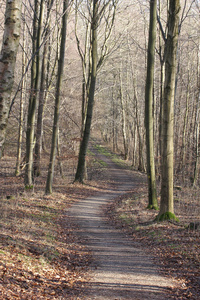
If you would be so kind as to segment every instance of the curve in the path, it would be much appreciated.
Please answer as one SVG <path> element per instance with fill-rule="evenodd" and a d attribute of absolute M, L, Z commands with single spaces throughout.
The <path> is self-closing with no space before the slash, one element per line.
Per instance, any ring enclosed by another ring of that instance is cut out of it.
<path fill-rule="evenodd" d="M 103 216 L 102 209 L 102 205 L 106 204 L 114 198 L 130 189 L 137 184 L 138 179 L 135 175 L 135 180 L 124 170 L 118 167 L 107 158 L 103 158 L 109 166 L 109 171 L 118 188 L 114 188 L 101 193 L 97 196 L 90 197 L 75 204 L 71 208 L 69 213 L 72 218 L 74 223 L 78 224 L 78 232 L 83 238 L 88 248 L 92 251 L 93 261 L 91 268 L 91 279 L 85 291 L 85 298 L 102 300 L 111 299 L 161 299 L 170 299 L 169 291 L 176 283 L 160 275 L 158 271 L 158 266 L 156 266 L 151 257 L 146 254 L 140 247 L 140 246 L 132 241 L 119 230 L 109 225 Z"/>

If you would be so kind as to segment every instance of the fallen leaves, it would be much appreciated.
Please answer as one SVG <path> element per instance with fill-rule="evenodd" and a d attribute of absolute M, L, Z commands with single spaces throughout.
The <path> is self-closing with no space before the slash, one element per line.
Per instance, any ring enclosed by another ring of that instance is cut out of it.
<path fill-rule="evenodd" d="M 22 300 L 49 299 L 84 299 L 83 290 L 88 278 L 87 271 L 91 261 L 91 257 L 86 248 L 82 246 L 78 237 L 74 233 L 75 226 L 70 220 L 66 213 L 69 206 L 76 201 L 94 194 L 109 186 L 117 189 L 116 185 L 107 175 L 104 170 L 98 171 L 99 165 L 88 175 L 92 178 L 97 175 L 98 181 L 89 181 L 89 185 L 75 184 L 66 184 L 65 180 L 56 177 L 55 192 L 51 195 L 46 196 L 43 194 L 45 182 L 44 177 L 39 178 L 36 186 L 35 193 L 27 193 L 23 191 L 23 177 L 5 176 L 0 176 L 1 191 L 4 196 L 1 200 L 0 205 L 0 300 L 9 300 L 18 299 Z M 182 222 L 181 226 L 167 222 L 160 224 L 152 222 L 156 215 L 156 211 L 146 209 L 147 202 L 146 187 L 142 175 L 138 175 L 138 183 L 136 189 L 117 200 L 106 209 L 108 218 L 117 226 L 128 232 L 133 239 L 154 256 L 156 261 L 160 263 L 162 272 L 180 282 L 181 288 L 173 289 L 170 295 L 172 299 L 199 299 L 200 281 L 200 235 L 199 231 L 186 229 L 184 223 L 189 224 L 197 214 L 199 207 L 186 193 L 184 202 L 183 188 L 176 196 L 176 207 Z M 10 186 L 14 196 L 10 197 Z"/>
<path fill-rule="evenodd" d="M 11 197 L 1 200 L 0 223 L 1 230 L 0 239 L 0 299 L 56 299 L 60 298 L 65 299 L 77 299 L 81 293 L 86 280 L 86 271 L 90 260 L 90 256 L 85 248 L 79 244 L 77 237 L 73 234 L 73 226 L 67 218 L 66 213 L 66 209 L 71 203 L 83 197 L 94 193 L 96 188 L 90 189 L 85 188 L 76 186 L 69 186 L 65 188 L 70 193 L 64 194 L 57 192 L 49 196 L 44 196 L 40 193 L 36 193 L 28 197 L 25 192 L 20 196 Z"/>
<path fill-rule="evenodd" d="M 105 211 L 110 222 L 128 233 L 135 242 L 139 242 L 141 246 L 154 256 L 156 263 L 160 263 L 161 267 L 161 271 L 172 278 L 176 278 L 181 284 L 181 287 L 172 291 L 171 296 L 172 299 L 199 299 L 200 295 L 200 232 L 197 230 L 190 230 L 186 226 L 190 220 L 185 212 L 180 209 L 177 209 L 178 217 L 182 220 L 180 224 L 165 222 L 157 223 L 153 221 L 157 213 L 156 211 L 146 209 L 147 197 L 145 193 L 145 188 L 140 185 L 133 191 L 115 200 L 112 204 L 107 207 Z M 193 210 L 193 216 L 197 221 L 200 217 L 198 214 L 195 215 Z M 200 203 L 196 203 L 196 212 L 198 211 Z M 198 199 L 193 199 L 193 202 L 198 201 Z"/>

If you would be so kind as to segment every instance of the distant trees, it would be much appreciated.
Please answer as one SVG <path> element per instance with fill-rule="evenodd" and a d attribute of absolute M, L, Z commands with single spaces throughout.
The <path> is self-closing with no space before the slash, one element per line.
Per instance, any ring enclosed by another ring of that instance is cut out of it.
<path fill-rule="evenodd" d="M 145 110 L 143 101 L 144 97 L 143 93 L 145 82 L 145 67 L 144 63 L 146 58 L 146 44 L 147 40 L 146 31 L 146 24 L 143 20 L 142 12 L 140 15 L 140 2 L 132 4 L 128 1 L 124 1 L 119 4 L 116 12 L 115 25 L 113 29 L 113 34 L 110 42 L 111 52 L 108 58 L 99 73 L 98 97 L 100 105 L 97 104 L 97 109 L 95 115 L 95 119 L 104 139 L 113 145 L 113 149 L 122 154 L 126 158 L 133 161 L 133 167 L 141 171 L 145 171 L 145 148 L 144 113 Z M 132 17 L 134 14 L 134 20 Z"/>
<path fill-rule="evenodd" d="M 134 169 L 147 172 L 149 187 L 149 207 L 156 208 L 156 181 L 157 183 L 157 193 L 161 193 L 161 206 L 159 216 L 168 212 L 173 213 L 173 186 L 181 184 L 198 188 L 199 182 L 199 134 L 200 130 L 199 55 L 200 44 L 199 35 L 199 1 L 180 0 L 179 44 L 176 36 L 171 37 L 173 12 L 172 2 L 178 5 L 176 1 L 117 1 L 105 0 L 71 1 L 65 47 L 61 50 L 63 2 L 58 0 L 23 0 L 23 30 L 15 72 L 14 95 L 9 120 L 10 96 L 11 88 L 13 84 L 14 66 L 9 60 L 11 56 L 5 54 L 11 40 L 3 37 L 10 32 L 0 29 L 3 40 L 0 61 L 0 95 L 1 99 L 0 112 L 0 151 L 2 156 L 3 143 L 10 152 L 9 144 L 15 147 L 17 159 L 16 176 L 20 173 L 21 157 L 26 158 L 25 167 L 25 184 L 27 188 L 32 188 L 38 176 L 46 174 L 46 169 L 41 167 L 41 158 L 47 160 L 50 154 L 49 174 L 48 193 L 52 191 L 53 171 L 66 175 L 68 156 L 73 159 L 73 177 L 76 181 L 83 182 L 84 178 L 86 155 L 89 139 L 92 131 L 99 132 L 104 140 L 111 144 L 113 150 L 121 154 L 125 159 L 130 160 Z M 20 10 L 13 10 L 17 22 L 9 24 L 9 17 L 4 26 L 20 28 L 20 20 L 15 13 Z M 5 6 L 19 5 L 20 1 L 4 1 L 0 13 L 4 13 Z M 66 52 L 64 70 L 60 72 L 61 53 Z M 12 46 L 16 52 L 19 35 L 13 36 Z M 58 84 L 59 80 L 64 82 L 63 89 Z M 7 137 L 5 142 L 5 129 L 8 123 Z M 4 67 L 10 65 L 9 74 Z M 60 129 L 56 119 L 59 114 Z M 176 146 L 173 154 L 172 146 L 173 142 Z M 62 171 L 59 167 L 62 161 L 63 165 Z M 80 141 L 79 155 L 77 156 Z"/>
<path fill-rule="evenodd" d="M 5 21 L 5 25 L 3 38 L 1 51 L 0 56 L 0 159 L 3 154 L 3 149 L 5 140 L 6 132 L 8 117 L 10 106 L 10 101 L 11 93 L 14 81 L 14 73 L 15 69 L 16 57 L 18 49 L 20 37 L 21 22 L 21 18 L 22 0 L 16 0 L 10 1 L 6 1 Z"/>
<path fill-rule="evenodd" d="M 145 97 L 144 90 L 144 74 L 149 68 L 146 64 L 145 53 L 149 54 L 146 50 L 146 35 L 142 38 L 142 32 L 147 32 L 148 17 L 145 3 L 140 2 L 139 8 L 137 4 L 131 5 L 132 12 L 134 16 L 134 22 L 130 22 L 129 11 L 129 2 L 122 2 L 125 4 L 119 7 L 125 11 L 128 21 L 121 39 L 117 36 L 119 28 L 125 28 L 125 24 L 126 20 L 117 15 L 116 20 L 117 25 L 114 30 L 115 40 L 118 46 L 118 51 L 113 52 L 100 73 L 101 83 L 99 90 L 98 96 L 101 100 L 101 104 L 97 108 L 98 112 L 95 116 L 104 139 L 114 146 L 115 150 L 124 155 L 124 133 L 121 125 L 123 121 L 123 110 L 118 96 L 117 89 L 119 90 L 122 82 L 123 91 L 126 103 L 125 108 L 125 112 L 127 123 L 128 155 L 129 159 L 132 159 L 134 168 L 139 169 L 141 165 L 147 166 L 148 173 L 148 161 L 140 153 L 148 152 L 145 146 L 144 129 L 144 110 L 143 101 Z M 199 171 L 199 99 L 199 84 L 197 79 L 199 71 L 199 40 L 197 30 L 199 30 L 199 6 L 197 2 L 193 1 L 189 2 L 184 0 L 181 1 L 179 28 L 179 41 L 176 52 L 177 60 L 177 67 L 175 67 L 175 85 L 171 89 L 175 88 L 174 99 L 174 113 L 173 117 L 174 125 L 174 130 L 173 142 L 175 145 L 173 171 L 170 176 L 174 181 L 172 185 L 190 185 L 194 183 L 193 179 L 198 177 Z M 157 9 L 157 39 L 155 45 L 155 68 L 152 90 L 153 97 L 151 105 L 152 112 L 149 111 L 149 117 L 154 117 L 154 123 L 151 128 L 155 143 L 153 147 L 155 160 L 157 186 L 159 192 L 162 173 L 168 174 L 164 171 L 161 169 L 163 155 L 162 149 L 166 150 L 166 140 L 163 141 L 164 127 L 162 115 L 165 109 L 168 72 L 167 61 L 166 62 L 168 50 L 172 45 L 168 45 L 169 41 L 168 34 L 171 27 L 168 25 L 169 19 L 169 7 L 166 2 L 156 1 Z M 121 79 L 116 75 L 121 65 L 122 60 L 122 72 L 120 72 Z M 98 116 L 102 111 L 102 119 Z M 141 23 L 141 14 L 144 18 Z M 166 183 L 166 178 L 161 180 Z M 107 107 L 106 113 L 103 107 Z M 169 61 L 175 58 L 170 57 Z M 123 15 L 122 10 L 119 15 Z M 198 178 L 195 185 L 197 186 Z M 167 156 L 169 159 L 169 151 Z"/>
<path fill-rule="evenodd" d="M 93 112 L 95 89 L 97 73 L 98 70 L 101 66 L 104 60 L 107 55 L 107 43 L 110 36 L 111 32 L 114 22 L 115 13 L 117 1 L 102 1 L 94 0 L 92 1 L 88 1 L 87 6 L 88 10 L 89 24 L 86 18 L 86 30 L 85 45 L 84 49 L 85 53 L 80 50 L 80 42 L 76 33 L 77 44 L 80 56 L 81 56 L 83 72 L 82 95 L 82 127 L 81 132 L 82 138 L 80 148 L 77 168 L 75 176 L 75 181 L 83 182 L 85 174 L 85 160 L 90 134 Z M 98 34 L 98 30 L 102 22 L 102 19 L 105 19 L 105 26 L 103 35 L 102 40 L 103 40 L 102 45 L 98 52 L 98 46 L 97 44 L 100 39 Z M 86 67 L 88 71 L 87 76 L 86 73 Z M 106 11 L 107 7 L 108 9 L 107 14 Z M 87 44 L 89 40 L 89 46 Z M 99 57 L 97 56 L 99 51 Z M 88 67 L 85 66 L 87 63 Z M 88 51 L 88 54 L 85 52 Z"/>

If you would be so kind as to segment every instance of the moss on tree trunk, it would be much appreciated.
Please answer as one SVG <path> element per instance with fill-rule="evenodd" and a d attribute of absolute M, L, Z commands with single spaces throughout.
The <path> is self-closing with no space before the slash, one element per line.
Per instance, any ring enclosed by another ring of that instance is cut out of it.
<path fill-rule="evenodd" d="M 179 220 L 175 215 L 175 214 L 170 212 L 166 212 L 161 215 L 160 216 L 158 215 L 155 220 L 158 221 L 173 220 L 177 222 L 179 222 Z"/>

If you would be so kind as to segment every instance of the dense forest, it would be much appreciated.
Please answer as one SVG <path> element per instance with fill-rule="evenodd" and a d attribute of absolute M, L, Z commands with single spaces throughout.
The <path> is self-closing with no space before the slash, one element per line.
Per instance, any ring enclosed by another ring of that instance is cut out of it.
<path fill-rule="evenodd" d="M 170 193 L 174 186 L 185 186 L 198 189 L 199 183 L 199 105 L 200 98 L 199 71 L 199 1 L 181 1 L 173 4 L 169 1 L 151 1 L 151 8 L 148 1 L 40 1 L 13 1 L 2 1 L 0 8 L 1 18 L 0 36 L 2 45 L 1 58 L 1 74 L 3 74 L 3 66 L 10 63 L 14 73 L 1 80 L 1 90 L 8 94 L 2 97 L 4 104 L 1 113 L 1 157 L 12 156 L 16 158 L 16 167 L 13 171 L 17 176 L 24 170 L 26 188 L 33 188 L 35 178 L 41 174 L 41 158 L 49 152 L 49 161 L 46 165 L 47 176 L 46 193 L 52 193 L 54 166 L 58 163 L 61 176 L 66 175 L 72 164 L 74 180 L 83 181 L 86 168 L 85 160 L 90 133 L 100 137 L 111 146 L 113 151 L 121 154 L 125 160 L 129 160 L 133 168 L 148 173 L 148 178 L 156 176 L 156 182 L 165 182 L 174 175 L 174 182 L 164 190 L 161 183 L 161 195 Z M 175 74 L 170 103 L 166 101 L 167 79 L 173 61 Z M 12 62 L 7 62 L 7 58 L 15 60 L 14 55 L 5 54 L 7 50 L 6 44 L 9 39 L 16 56 L 16 65 Z M 165 163 L 163 157 L 168 157 L 171 152 L 172 171 L 161 170 Z M 164 136 L 171 136 L 174 152 L 169 150 Z M 166 122 L 171 123 L 171 133 L 164 134 Z M 169 114 L 169 121 L 164 117 L 169 105 L 174 106 Z M 149 165 L 148 154 L 151 148 L 153 167 Z M 9 26 L 14 26 L 14 31 L 21 30 L 19 34 L 9 32 Z M 152 192 L 150 182 L 149 195 L 153 192 L 156 199 L 156 191 Z M 177 36 L 171 42 L 169 37 L 173 35 Z M 153 144 L 148 144 L 151 135 Z M 151 48 L 152 36 L 154 44 Z M 177 52 L 173 59 L 173 51 Z M 4 87 L 6 81 L 9 87 Z M 157 205 L 155 199 L 154 209 Z"/>
<path fill-rule="evenodd" d="M 91 299 L 97 291 L 112 298 L 134 299 L 199 299 L 199 288 L 200 250 L 199 246 L 200 212 L 199 174 L 200 126 L 200 0 L 4 0 L 0 0 L 0 7 L 0 232 L 0 299 Z M 100 282 L 94 272 L 101 273 Z M 93 246 L 86 243 L 91 239 Z"/>

